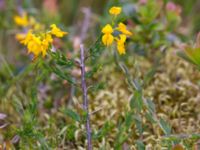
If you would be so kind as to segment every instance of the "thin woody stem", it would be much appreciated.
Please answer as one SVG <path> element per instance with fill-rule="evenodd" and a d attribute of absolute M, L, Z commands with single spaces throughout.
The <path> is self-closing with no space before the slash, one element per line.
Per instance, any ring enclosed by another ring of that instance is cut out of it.
<path fill-rule="evenodd" d="M 84 46 L 82 45 L 80 45 L 80 57 L 81 63 L 80 61 L 81 73 L 81 80 L 83 95 L 83 108 L 86 113 L 87 113 L 86 124 L 87 140 L 88 144 L 87 142 L 87 148 L 88 150 L 92 150 L 92 144 L 91 133 L 90 120 L 90 116 L 88 108 L 87 90 L 87 87 L 85 77 L 85 66 L 84 59 L 85 61 L 84 54 Z"/>

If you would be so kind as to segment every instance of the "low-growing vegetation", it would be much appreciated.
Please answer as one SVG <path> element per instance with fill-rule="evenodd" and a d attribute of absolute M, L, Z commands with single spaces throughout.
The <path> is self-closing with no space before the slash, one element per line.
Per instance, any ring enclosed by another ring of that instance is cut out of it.
<path fill-rule="evenodd" d="M 79 150 L 191 150 L 200 150 L 200 71 L 200 38 L 198 22 L 199 2 L 195 0 L 188 1 L 170 0 L 96 0 L 95 2 L 88 0 L 81 1 L 77 0 L 15 0 L 0 0 L 0 126 L 0 149 L 5 150 L 16 149 L 29 150 L 47 150 L 51 149 L 66 150 L 70 149 Z"/>

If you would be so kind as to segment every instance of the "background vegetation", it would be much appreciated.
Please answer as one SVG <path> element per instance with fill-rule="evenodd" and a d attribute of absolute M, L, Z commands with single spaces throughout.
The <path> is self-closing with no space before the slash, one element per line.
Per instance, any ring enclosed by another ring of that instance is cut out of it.
<path fill-rule="evenodd" d="M 108 150 L 113 149 L 136 149 L 140 150 L 147 149 L 172 149 L 177 150 L 187 149 L 200 150 L 200 93 L 200 74 L 197 68 L 177 55 L 177 51 L 183 51 L 183 45 L 193 43 L 200 28 L 200 18 L 199 14 L 200 2 L 196 0 L 171 0 L 182 9 L 179 15 L 169 14 L 165 7 L 169 0 L 151 0 L 153 4 L 148 7 L 140 4 L 139 0 L 63 0 L 0 0 L 0 140 L 1 148 L 14 149 L 86 149 L 85 113 L 82 109 L 82 92 L 80 86 L 72 83 L 80 83 L 80 69 L 76 65 L 76 61 L 79 57 L 79 45 L 83 42 L 86 48 L 86 54 L 89 58 L 86 63 L 89 105 L 91 114 L 92 136 L 94 149 Z M 35 62 L 31 62 L 31 57 L 23 46 L 16 40 L 15 35 L 22 30 L 14 23 L 13 19 L 21 7 L 38 21 L 47 26 L 54 23 L 58 25 L 69 34 L 61 40 L 54 40 L 58 52 L 49 54 L 46 59 L 39 59 Z M 126 44 L 127 54 L 122 56 L 117 54 L 114 46 L 109 48 L 104 47 L 101 42 L 101 30 L 103 26 L 111 21 L 108 11 L 111 6 L 119 6 L 123 7 L 123 14 L 118 18 L 125 23 L 133 33 L 132 37 L 128 39 Z M 82 32 L 88 15 L 90 20 L 86 34 Z"/>

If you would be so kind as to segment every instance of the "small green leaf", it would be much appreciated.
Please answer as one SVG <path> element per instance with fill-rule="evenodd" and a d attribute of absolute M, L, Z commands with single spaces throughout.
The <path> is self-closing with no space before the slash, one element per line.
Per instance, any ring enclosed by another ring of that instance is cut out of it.
<path fill-rule="evenodd" d="M 70 117 L 74 120 L 80 122 L 81 120 L 79 114 L 74 111 L 70 109 L 65 109 L 64 112 L 66 115 Z"/>
<path fill-rule="evenodd" d="M 159 122 L 159 124 L 165 135 L 169 135 L 171 132 L 171 128 L 165 120 L 161 118 Z"/>
<path fill-rule="evenodd" d="M 67 80 L 69 83 L 74 84 L 75 84 L 75 82 L 72 77 L 71 77 L 69 73 L 66 73 L 59 68 L 60 67 L 54 66 L 49 66 L 48 64 L 44 64 L 45 68 L 54 73 L 59 77 L 62 79 Z"/>
<path fill-rule="evenodd" d="M 92 70 L 91 70 L 85 73 L 87 74 L 86 75 L 85 74 L 86 78 L 90 78 L 93 77 L 94 74 L 98 72 L 101 67 L 102 69 L 102 66 L 101 65 L 97 65 L 93 67 Z"/>
<path fill-rule="evenodd" d="M 76 139 L 75 138 L 75 132 L 77 129 L 77 128 L 74 124 L 70 124 L 67 128 L 65 132 L 66 134 L 67 139 L 72 140 Z"/>
<path fill-rule="evenodd" d="M 147 85 L 148 85 L 148 84 L 152 79 L 156 72 L 156 71 L 155 67 L 151 69 L 145 74 L 144 79 L 144 84 Z"/>
<path fill-rule="evenodd" d="M 189 58 L 198 66 L 200 66 L 200 48 L 186 47 L 185 50 L 185 52 L 188 57 Z"/>
<path fill-rule="evenodd" d="M 152 123 L 156 123 L 156 122 L 152 113 L 148 113 L 148 111 L 145 115 L 146 119 Z"/>
<path fill-rule="evenodd" d="M 143 142 L 141 140 L 137 140 L 136 143 L 137 150 L 145 150 L 145 146 Z"/>
<path fill-rule="evenodd" d="M 88 88 L 88 91 L 96 92 L 105 88 L 106 84 L 105 82 L 100 82 L 98 83 L 97 83 L 93 85 Z"/>
<path fill-rule="evenodd" d="M 131 109 L 135 109 L 140 112 L 142 109 L 143 105 L 142 92 L 140 91 L 136 91 L 135 90 L 134 95 L 131 100 L 130 103 L 130 105 Z"/>
<path fill-rule="evenodd" d="M 111 130 L 114 126 L 115 125 L 110 122 L 108 120 L 99 131 L 95 134 L 93 134 L 92 138 L 95 139 L 99 139 L 106 136 Z"/>
<path fill-rule="evenodd" d="M 134 117 L 134 121 L 136 125 L 136 127 L 140 135 L 143 133 L 142 120 L 141 116 L 139 115 L 135 115 Z"/>
<path fill-rule="evenodd" d="M 139 79 L 134 79 L 133 82 L 136 90 L 141 91 L 142 90 L 142 86 Z"/>
<path fill-rule="evenodd" d="M 155 105 L 152 100 L 148 99 L 145 101 L 147 101 L 147 105 L 148 109 L 151 113 L 154 113 L 155 111 Z"/>
<path fill-rule="evenodd" d="M 130 112 L 128 112 L 125 117 L 125 125 L 128 130 L 133 122 L 133 114 Z"/>
<path fill-rule="evenodd" d="M 194 65 L 196 65 L 196 63 L 191 59 L 183 52 L 177 52 L 177 55 L 183 59 Z"/>

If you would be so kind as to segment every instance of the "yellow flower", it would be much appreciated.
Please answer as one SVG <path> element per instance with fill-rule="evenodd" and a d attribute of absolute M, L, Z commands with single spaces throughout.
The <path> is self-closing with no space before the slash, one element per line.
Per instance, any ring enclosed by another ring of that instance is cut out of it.
<path fill-rule="evenodd" d="M 46 40 L 50 43 L 54 42 L 53 41 L 51 34 L 47 34 L 46 36 Z"/>
<path fill-rule="evenodd" d="M 32 30 L 29 30 L 27 34 L 26 33 L 26 37 L 22 40 L 20 42 L 25 45 L 26 45 L 33 39 L 34 35 L 32 34 Z"/>
<path fill-rule="evenodd" d="M 28 17 L 26 13 L 23 13 L 22 16 L 14 16 L 14 20 L 17 25 L 24 27 L 28 26 Z"/>
<path fill-rule="evenodd" d="M 53 40 L 52 36 L 54 35 L 58 37 L 61 37 L 68 33 L 62 31 L 54 24 L 52 25 L 51 26 L 51 31 L 43 32 L 38 32 L 36 36 L 36 34 L 33 34 L 34 28 L 33 30 L 29 30 L 26 35 L 21 34 L 17 34 L 16 37 L 16 38 L 20 40 L 20 42 L 26 46 L 27 46 L 28 52 L 28 53 L 32 53 L 34 55 L 34 59 L 36 59 L 41 53 L 43 57 L 46 56 L 48 50 L 50 46 L 53 42 Z M 31 22 L 31 19 L 29 25 L 34 27 L 37 23 L 34 19 L 33 17 Z"/>
<path fill-rule="evenodd" d="M 125 44 L 124 46 L 126 39 L 126 35 L 122 34 L 118 35 L 120 36 L 120 38 L 115 40 L 117 40 L 117 49 L 120 55 L 125 54 Z"/>
<path fill-rule="evenodd" d="M 102 38 L 102 41 L 105 46 L 109 46 L 113 43 L 114 37 L 113 38 L 112 34 L 104 34 Z"/>
<path fill-rule="evenodd" d="M 117 29 L 124 34 L 130 36 L 132 35 L 132 33 L 126 29 L 126 25 L 122 23 L 120 23 L 119 22 L 118 27 Z"/>
<path fill-rule="evenodd" d="M 115 15 L 116 16 L 120 14 L 121 12 L 121 7 L 113 7 L 111 8 L 110 8 L 109 12 L 111 15 Z"/>
<path fill-rule="evenodd" d="M 41 52 L 43 57 L 46 56 L 47 51 L 49 47 L 49 42 L 47 40 L 43 40 L 41 43 Z"/>
<path fill-rule="evenodd" d="M 44 36 L 46 37 L 42 40 L 41 45 L 41 50 L 43 57 L 46 56 L 47 51 L 49 47 L 49 46 L 53 41 L 51 34 L 48 33 Z"/>
<path fill-rule="evenodd" d="M 120 55 L 122 55 L 126 53 L 125 50 L 125 46 L 123 45 L 117 45 L 117 49 Z"/>
<path fill-rule="evenodd" d="M 53 41 L 52 37 L 50 33 L 46 33 L 42 36 L 37 36 L 31 32 L 33 31 L 31 29 L 27 34 L 25 38 L 21 41 L 21 43 L 27 46 L 28 52 L 28 53 L 32 53 L 34 56 L 34 58 L 37 58 L 41 53 L 43 57 L 46 56 L 47 51 L 49 47 L 49 46 Z"/>
<path fill-rule="evenodd" d="M 19 41 L 21 41 L 25 39 L 26 38 L 26 34 L 24 33 L 18 33 L 15 35 L 15 39 Z"/>
<path fill-rule="evenodd" d="M 60 29 L 54 24 L 53 24 L 49 27 L 51 27 L 51 34 L 55 35 L 57 37 L 62 37 L 68 33 L 66 32 L 65 32 Z"/>
<path fill-rule="evenodd" d="M 28 42 L 27 46 L 28 50 L 28 53 L 33 53 L 35 57 L 35 58 L 39 56 L 41 52 L 41 50 L 42 44 L 41 46 L 42 43 L 39 37 L 37 37 L 34 35 L 32 40 Z"/>
<path fill-rule="evenodd" d="M 109 24 L 108 24 L 102 29 L 102 33 L 106 34 L 110 34 L 113 33 L 113 29 L 111 25 Z"/>
<path fill-rule="evenodd" d="M 102 29 L 102 33 L 104 33 L 104 35 L 102 37 L 102 41 L 104 45 L 109 46 L 113 43 L 114 38 L 112 34 L 113 32 L 112 26 L 109 24 L 108 24 Z"/>
<path fill-rule="evenodd" d="M 44 36 L 44 40 L 48 42 L 48 43 L 52 43 L 53 41 L 52 35 L 49 33 L 45 33 Z"/>
<path fill-rule="evenodd" d="M 125 43 L 126 39 L 126 35 L 122 34 L 119 35 L 120 38 L 118 39 L 117 37 L 116 39 L 118 43 Z"/>

